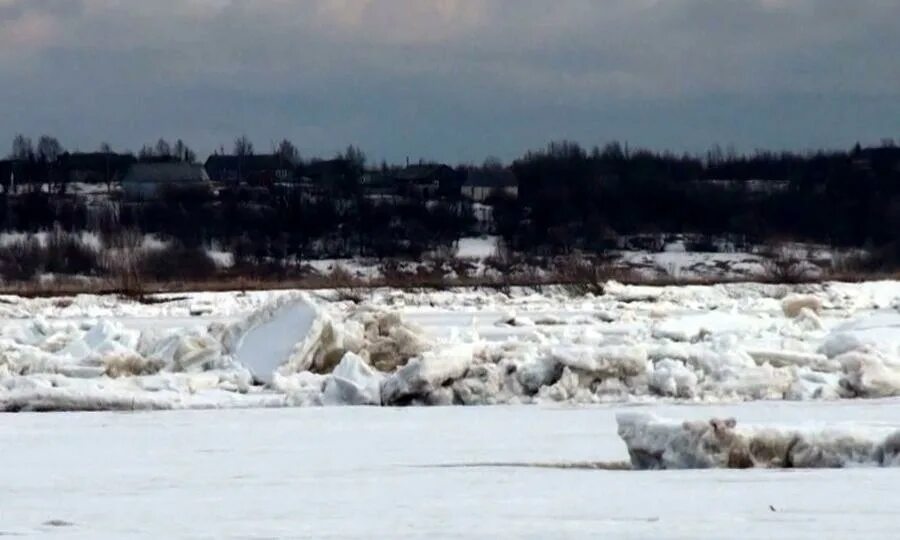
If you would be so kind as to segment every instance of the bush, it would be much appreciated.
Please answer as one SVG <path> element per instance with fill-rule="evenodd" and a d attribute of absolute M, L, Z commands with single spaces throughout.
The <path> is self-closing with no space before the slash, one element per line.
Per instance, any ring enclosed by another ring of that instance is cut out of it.
<path fill-rule="evenodd" d="M 57 230 L 50 235 L 44 248 L 45 256 L 44 271 L 49 273 L 73 275 L 96 275 L 100 273 L 101 265 L 99 252 L 94 248 L 85 244 L 79 236 L 65 233 Z"/>
<path fill-rule="evenodd" d="M 805 265 L 803 260 L 792 254 L 790 249 L 787 246 L 775 244 L 770 244 L 763 252 L 764 259 L 763 264 L 765 271 L 765 277 L 774 282 L 789 284 L 799 283 L 809 278 L 809 273 Z"/>
<path fill-rule="evenodd" d="M 6 280 L 25 281 L 30 280 L 43 271 L 46 254 L 44 249 L 36 238 L 30 235 L 22 240 L 18 240 L 0 249 L 0 273 Z"/>
<path fill-rule="evenodd" d="M 18 240 L 0 249 L 0 273 L 6 280 L 26 281 L 34 278 L 43 273 L 71 275 L 98 275 L 102 268 L 100 253 L 91 246 L 84 244 L 79 236 L 58 231 L 50 233 L 45 246 L 34 236 L 30 235 L 22 240 Z"/>
<path fill-rule="evenodd" d="M 704 253 L 718 253 L 721 251 L 720 246 L 712 236 L 703 235 L 686 241 L 685 242 L 685 250 L 689 252 Z"/>
<path fill-rule="evenodd" d="M 566 290 L 573 296 L 582 296 L 588 294 L 603 295 L 605 291 L 605 285 L 614 274 L 613 270 L 606 264 L 586 259 L 578 255 L 573 255 L 568 257 L 557 266 L 555 281 L 565 286 Z"/>
<path fill-rule="evenodd" d="M 188 248 L 180 244 L 173 244 L 163 249 L 149 251 L 141 256 L 137 266 L 139 274 L 153 280 L 162 282 L 169 281 L 200 281 L 214 276 L 217 272 L 215 261 L 201 248 Z"/>
<path fill-rule="evenodd" d="M 846 270 L 857 272 L 893 272 L 900 269 L 900 240 L 886 245 L 870 249 L 866 255 L 856 256 L 845 262 Z"/>

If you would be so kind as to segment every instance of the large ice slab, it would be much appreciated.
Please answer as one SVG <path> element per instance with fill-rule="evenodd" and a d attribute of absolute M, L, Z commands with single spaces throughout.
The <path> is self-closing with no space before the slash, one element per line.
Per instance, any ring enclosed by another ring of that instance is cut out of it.
<path fill-rule="evenodd" d="M 248 327 L 238 339 L 234 354 L 236 361 L 248 368 L 257 379 L 267 384 L 271 384 L 277 369 L 291 359 L 298 345 L 305 342 L 317 317 L 317 311 L 303 295 L 287 298 L 257 314 L 255 318 L 249 322 Z"/>

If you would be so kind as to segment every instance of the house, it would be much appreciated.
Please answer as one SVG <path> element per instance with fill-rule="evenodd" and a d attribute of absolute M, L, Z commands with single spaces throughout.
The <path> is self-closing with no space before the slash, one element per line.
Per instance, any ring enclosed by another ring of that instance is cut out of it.
<path fill-rule="evenodd" d="M 359 180 L 360 172 L 357 165 L 350 160 L 340 158 L 328 160 L 317 160 L 297 168 L 297 175 L 304 180 L 323 187 L 337 185 L 345 185 Z"/>
<path fill-rule="evenodd" d="M 246 183 L 253 185 L 270 185 L 292 180 L 294 176 L 294 164 L 278 154 L 263 154 L 259 155 L 234 156 L 230 155 L 213 155 L 208 158 L 204 167 L 210 179 L 216 182 L 231 184 Z"/>
<path fill-rule="evenodd" d="M 203 166 L 179 162 L 160 162 L 156 163 L 136 163 L 129 170 L 122 181 L 122 187 L 125 198 L 133 200 L 143 200 L 160 198 L 169 190 L 196 190 L 211 191 L 211 185 L 210 180 Z"/>
<path fill-rule="evenodd" d="M 310 198 L 317 199 L 329 194 L 334 195 L 353 193 L 361 186 L 362 172 L 358 164 L 350 160 L 339 158 L 338 159 L 314 161 L 297 167 L 296 176 L 300 182 L 302 191 Z"/>
<path fill-rule="evenodd" d="M 518 181 L 513 172 L 507 169 L 472 169 L 468 173 L 462 188 L 462 196 L 476 202 L 483 202 L 495 195 L 503 195 L 514 198 L 518 198 Z"/>
<path fill-rule="evenodd" d="M 370 201 L 377 204 L 384 203 L 396 204 L 402 201 L 405 197 L 398 190 L 399 184 L 395 177 L 388 172 L 376 171 L 371 171 L 366 173 L 362 176 L 360 181 L 364 197 Z"/>
<path fill-rule="evenodd" d="M 411 195 L 426 199 L 436 198 L 443 194 L 448 196 L 458 191 L 460 183 L 458 173 L 451 167 L 441 164 L 422 164 L 409 166 L 397 172 L 395 176 L 399 189 Z"/>
<path fill-rule="evenodd" d="M 103 183 L 107 184 L 121 180 L 136 160 L 131 154 L 118 154 L 110 152 L 97 152 L 95 153 L 66 153 L 61 155 L 59 159 L 60 167 L 67 182 L 72 183 L 98 184 Z"/>

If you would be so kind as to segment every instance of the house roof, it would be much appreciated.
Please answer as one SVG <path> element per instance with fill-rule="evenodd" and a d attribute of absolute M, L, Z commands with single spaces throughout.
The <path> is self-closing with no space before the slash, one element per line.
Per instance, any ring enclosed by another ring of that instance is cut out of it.
<path fill-rule="evenodd" d="M 203 166 L 177 162 L 165 162 L 163 163 L 136 163 L 131 167 L 123 180 L 123 184 L 152 183 L 198 183 L 209 182 L 209 178 Z"/>
<path fill-rule="evenodd" d="M 474 169 L 469 171 L 464 186 L 473 187 L 499 188 L 518 187 L 518 182 L 516 177 L 511 171 L 506 169 L 492 170 L 484 170 Z"/>
<path fill-rule="evenodd" d="M 64 154 L 60 156 L 60 160 L 61 164 L 71 170 L 104 170 L 108 166 L 115 168 L 128 166 L 132 164 L 136 161 L 135 157 L 129 154 L 122 154 L 97 152 L 95 153 L 74 153 Z"/>
<path fill-rule="evenodd" d="M 353 172 L 355 166 L 352 161 L 345 159 L 333 159 L 329 160 L 315 161 L 298 168 L 302 176 L 313 178 L 319 178 L 331 176 L 337 176 L 348 175 Z"/>
<path fill-rule="evenodd" d="M 244 156 L 222 155 L 212 155 L 207 160 L 205 166 L 209 171 L 236 170 L 241 169 L 245 171 L 260 171 L 286 169 L 293 168 L 293 165 L 278 154 L 257 154 Z"/>
<path fill-rule="evenodd" d="M 441 164 L 424 164 L 422 165 L 415 165 L 409 166 L 397 172 L 395 176 L 398 180 L 405 181 L 433 181 L 438 174 L 445 173 L 453 170 L 449 166 Z"/>

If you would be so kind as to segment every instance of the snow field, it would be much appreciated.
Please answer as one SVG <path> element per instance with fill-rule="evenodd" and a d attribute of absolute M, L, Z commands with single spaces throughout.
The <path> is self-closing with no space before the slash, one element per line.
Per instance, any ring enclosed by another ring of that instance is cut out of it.
<path fill-rule="evenodd" d="M 900 427 L 898 401 L 859 400 L 815 403 L 760 402 L 731 405 L 678 405 L 567 407 L 549 406 L 423 409 L 341 408 L 154 412 L 143 414 L 0 415 L 0 443 L 11 466 L 5 471 L 0 533 L 14 537 L 91 539 L 226 538 L 452 539 L 467 538 L 610 538 L 691 540 L 749 539 L 818 540 L 825 538 L 894 539 L 897 531 L 896 495 L 900 469 L 851 468 L 840 470 L 674 470 L 655 472 L 614 472 L 566 466 L 627 459 L 627 449 L 616 433 L 616 415 L 628 411 L 693 421 L 734 417 L 749 425 L 777 423 L 802 429 L 877 430 Z"/>

